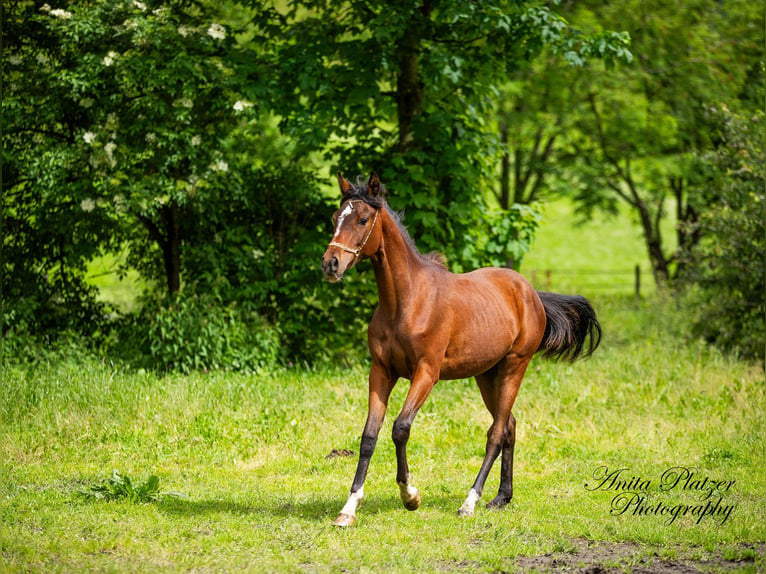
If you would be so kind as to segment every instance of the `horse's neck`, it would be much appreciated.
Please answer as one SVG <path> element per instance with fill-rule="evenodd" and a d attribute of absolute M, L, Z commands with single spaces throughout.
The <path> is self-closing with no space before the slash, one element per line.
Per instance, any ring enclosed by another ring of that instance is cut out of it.
<path fill-rule="evenodd" d="M 421 257 L 403 236 L 398 226 L 391 216 L 387 214 L 382 220 L 383 245 L 379 253 L 372 257 L 372 261 L 378 289 L 380 309 L 391 319 L 407 311 L 413 302 L 423 282 L 425 265 Z"/>

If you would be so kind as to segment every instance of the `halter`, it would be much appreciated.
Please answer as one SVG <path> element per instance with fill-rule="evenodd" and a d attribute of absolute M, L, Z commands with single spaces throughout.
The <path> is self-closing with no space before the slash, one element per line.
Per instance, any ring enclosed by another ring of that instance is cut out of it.
<path fill-rule="evenodd" d="M 380 210 L 376 209 L 372 224 L 370 227 L 361 244 L 358 248 L 353 248 L 341 243 L 333 241 L 328 244 L 328 247 L 332 246 L 337 247 L 345 251 L 354 255 L 354 260 L 353 264 L 355 264 L 371 235 L 376 223 Z M 354 210 L 354 204 L 361 200 L 351 200 L 349 203 Z"/>

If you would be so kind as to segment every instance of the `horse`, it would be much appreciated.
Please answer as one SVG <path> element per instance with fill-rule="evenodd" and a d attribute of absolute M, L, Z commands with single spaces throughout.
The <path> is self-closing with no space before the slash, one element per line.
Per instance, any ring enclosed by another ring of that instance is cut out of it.
<path fill-rule="evenodd" d="M 371 259 L 380 300 L 368 327 L 368 345 L 371 356 L 368 412 L 360 443 L 358 463 L 348 499 L 333 524 L 340 527 L 352 526 L 364 494 L 363 487 L 392 390 L 400 377 L 410 379 L 410 388 L 391 432 L 397 459 L 396 479 L 404 507 L 413 511 L 421 505 L 421 494 L 412 484 L 405 451 L 414 419 L 437 381 L 474 377 L 493 422 L 489 428 L 484 459 L 475 480 L 457 514 L 472 517 L 493 464 L 501 454 L 501 476 L 498 494 L 486 507 L 501 510 L 513 497 L 513 459 L 516 437 L 516 420 L 511 411 L 526 370 L 534 355 L 571 361 L 592 354 L 601 341 L 601 328 L 592 305 L 583 297 L 537 292 L 522 275 L 508 268 L 486 267 L 462 274 L 448 272 L 444 259 L 437 254 L 421 255 L 402 223 L 400 216 L 388 207 L 385 188 L 374 171 L 366 182 L 360 177 L 354 185 L 337 172 L 341 195 L 340 208 L 333 214 L 334 234 L 322 258 L 323 275 L 331 282 L 337 282 L 361 260 Z"/>

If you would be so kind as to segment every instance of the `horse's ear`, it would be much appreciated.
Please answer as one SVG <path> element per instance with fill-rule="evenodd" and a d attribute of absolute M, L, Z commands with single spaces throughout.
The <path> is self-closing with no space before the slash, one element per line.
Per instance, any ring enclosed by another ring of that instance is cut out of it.
<path fill-rule="evenodd" d="M 368 191 L 369 195 L 376 197 L 385 195 L 385 190 L 381 184 L 380 180 L 378 176 L 375 172 L 371 172 L 370 177 L 367 183 Z"/>
<path fill-rule="evenodd" d="M 337 174 L 340 190 L 343 196 L 347 195 L 351 189 L 351 184 L 345 179 L 340 171 L 338 171 Z"/>

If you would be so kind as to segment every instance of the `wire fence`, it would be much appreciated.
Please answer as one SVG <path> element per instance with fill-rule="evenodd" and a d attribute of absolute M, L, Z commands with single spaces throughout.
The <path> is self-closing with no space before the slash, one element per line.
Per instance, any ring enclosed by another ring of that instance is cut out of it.
<path fill-rule="evenodd" d="M 605 294 L 633 294 L 637 299 L 653 287 L 651 280 L 651 272 L 636 265 L 633 268 L 627 267 L 620 269 L 569 269 L 565 268 L 549 269 L 535 269 L 527 270 L 523 273 L 537 290 L 548 291 Z"/>

